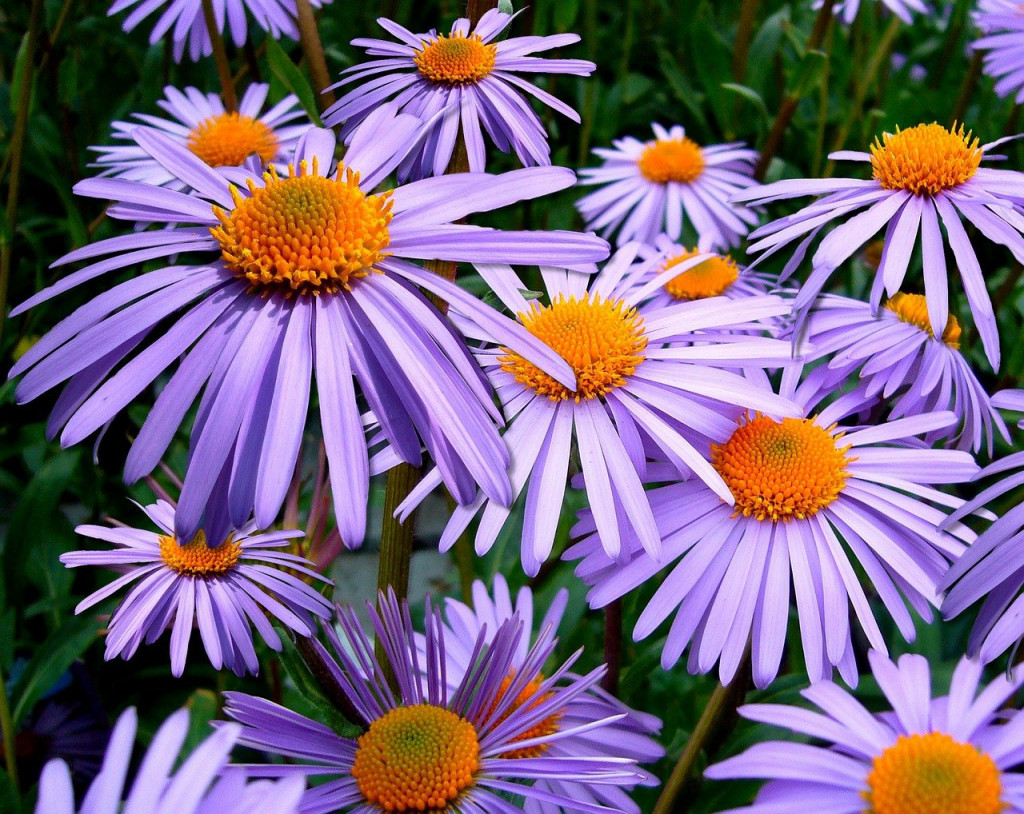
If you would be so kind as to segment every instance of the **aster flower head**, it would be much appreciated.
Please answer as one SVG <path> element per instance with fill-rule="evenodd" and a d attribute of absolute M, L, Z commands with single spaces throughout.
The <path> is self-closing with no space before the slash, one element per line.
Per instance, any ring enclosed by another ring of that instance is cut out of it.
<path fill-rule="evenodd" d="M 114 728 L 100 772 L 91 785 L 80 807 L 76 808 L 70 773 L 62 759 L 47 763 L 40 779 L 36 814 L 203 814 L 295 814 L 305 786 L 303 778 L 296 776 L 274 782 L 265 780 L 248 782 L 244 773 L 227 765 L 229 754 L 242 728 L 234 724 L 224 726 L 208 737 L 176 768 L 181 750 L 189 731 L 189 714 L 187 709 L 180 710 L 169 717 L 156 732 L 129 790 L 125 786 L 137 725 L 137 712 L 132 707 L 122 714 Z"/>
<path fill-rule="evenodd" d="M 871 292 L 872 306 L 879 307 L 883 289 L 890 298 L 901 290 L 919 234 L 922 250 L 924 289 L 933 334 L 942 335 L 948 319 L 947 241 L 956 260 L 970 307 L 987 355 L 994 369 L 1000 364 L 997 325 L 979 261 L 961 219 L 965 219 L 991 241 L 1007 246 L 1018 260 L 1024 263 L 1024 173 L 981 166 L 1000 141 L 983 145 L 961 126 L 948 129 L 934 122 L 884 134 L 871 145 L 871 152 L 841 151 L 829 157 L 871 164 L 872 179 L 845 178 L 784 180 L 735 195 L 733 201 L 758 204 L 805 195 L 824 195 L 819 201 L 753 231 L 750 251 L 770 256 L 795 240 L 802 239 L 782 278 L 799 266 L 812 241 L 827 224 L 844 221 L 823 238 L 812 258 L 812 273 L 796 298 L 795 310 L 806 313 L 834 271 L 885 226 L 884 247 Z"/>
<path fill-rule="evenodd" d="M 79 308 L 19 359 L 10 375 L 24 375 L 16 395 L 24 402 L 69 379 L 48 426 L 68 446 L 99 429 L 173 363 L 179 363 L 135 439 L 124 472 L 130 483 L 154 469 L 194 400 L 203 392 L 191 433 L 190 457 L 175 518 L 176 537 L 187 542 L 203 524 L 208 538 L 220 540 L 254 513 L 259 528 L 272 525 L 282 505 L 300 447 L 315 376 L 339 530 L 347 546 L 360 545 L 365 532 L 369 466 L 353 377 L 400 459 L 419 464 L 422 444 L 438 464 L 455 499 L 471 501 L 477 484 L 496 501 L 509 501 L 508 454 L 494 424 L 499 418 L 489 390 L 464 344 L 417 286 L 455 303 L 493 339 L 522 353 L 568 387 L 575 385 L 569 366 L 515 323 L 436 275 L 407 260 L 436 258 L 464 262 L 586 263 L 605 257 L 608 244 L 595 236 L 564 232 L 507 232 L 453 223 L 463 217 L 564 188 L 575 180 L 571 170 L 535 167 L 497 176 L 478 173 L 427 179 L 373 195 L 419 132 L 420 120 L 381 108 L 359 133 L 335 171 L 333 132 L 312 128 L 298 141 L 287 176 L 271 168 L 261 176 L 244 167 L 216 172 L 183 146 L 149 128 L 134 131 L 139 145 L 195 193 L 189 194 L 118 179 L 87 179 L 75 187 L 83 195 L 117 200 L 108 213 L 144 224 L 176 225 L 104 240 L 66 255 L 58 264 L 103 257 L 21 304 L 14 314 L 111 270 L 186 253 L 196 264 L 162 267 L 114 287 Z M 157 325 L 174 314 L 174 323 L 138 350 Z"/>
<path fill-rule="evenodd" d="M 112 123 L 113 138 L 122 143 L 91 148 L 101 154 L 95 166 L 102 169 L 104 175 L 157 185 L 180 183 L 175 174 L 166 168 L 135 142 L 131 132 L 141 126 L 155 128 L 189 150 L 211 167 L 233 167 L 242 165 L 249 156 L 256 156 L 262 168 L 276 162 L 280 171 L 285 171 L 287 160 L 292 156 L 298 139 L 310 126 L 296 96 L 290 94 L 268 110 L 263 110 L 269 88 L 268 84 L 254 83 L 248 87 L 235 112 L 227 112 L 219 95 L 188 87 L 180 90 L 171 86 L 164 87 L 164 98 L 156 102 L 171 118 L 163 118 L 145 114 L 132 114 L 137 121 L 116 121 Z"/>
<path fill-rule="evenodd" d="M 109 551 L 79 551 L 62 554 L 61 561 L 69 567 L 100 565 L 124 570 L 123 575 L 79 603 L 75 613 L 82 612 L 123 589 L 132 586 L 108 622 L 105 658 L 131 658 L 143 641 L 150 645 L 171 627 L 171 672 L 178 677 L 184 670 L 190 638 L 196 623 L 211 664 L 216 668 L 227 667 L 239 675 L 258 672 L 259 663 L 253 646 L 252 626 L 272 649 L 280 651 L 283 642 L 267 619 L 268 614 L 303 637 L 316 633 L 316 617 L 329 618 L 331 605 L 319 592 L 283 568 L 329 583 L 305 559 L 276 549 L 286 546 L 288 540 L 303 536 L 302 531 L 281 531 L 257 534 L 255 523 L 245 524 L 217 545 L 208 545 L 202 530 L 185 545 L 174 536 L 174 508 L 163 500 L 142 508 L 160 532 L 126 527 L 78 526 L 77 534 L 117 545 Z"/>
<path fill-rule="evenodd" d="M 901 19 L 907 25 L 913 24 L 913 14 L 928 14 L 931 10 L 927 3 L 922 0 L 880 0 L 880 4 L 888 11 Z M 833 5 L 834 14 L 846 25 L 851 25 L 856 18 L 861 6 L 861 0 L 841 0 Z M 822 7 L 824 0 L 815 0 L 811 7 L 818 10 Z"/>
<path fill-rule="evenodd" d="M 469 670 L 451 687 L 448 650 L 451 635 L 428 600 L 425 638 L 419 650 L 406 603 L 399 605 L 392 592 L 387 598 L 381 593 L 379 611 L 368 605 L 371 623 L 396 678 L 397 692 L 388 687 L 371 639 L 361 631 L 352 609 L 339 609 L 340 637 L 325 627 L 337 661 L 318 645 L 326 663 L 366 729 L 359 738 L 345 738 L 323 724 L 265 700 L 239 693 L 226 693 L 228 715 L 244 725 L 240 744 L 308 762 L 252 769 L 281 774 L 310 774 L 331 778 L 307 792 L 302 803 L 303 814 L 324 814 L 328 812 L 443 811 L 453 814 L 505 813 L 536 810 L 509 801 L 514 797 L 580 812 L 607 812 L 608 808 L 566 796 L 559 785 L 633 785 L 645 776 L 630 758 L 588 754 L 566 755 L 557 748 L 589 733 L 596 737 L 624 717 L 605 708 L 572 726 L 552 724 L 590 693 L 604 671 L 602 667 L 585 676 L 570 676 L 571 660 L 546 677 L 539 672 L 556 644 L 549 629 L 517 660 L 524 634 L 522 621 L 516 616 L 498 625 L 489 641 L 482 630 L 470 647 Z"/>
<path fill-rule="evenodd" d="M 362 38 L 351 41 L 377 59 L 346 69 L 336 88 L 358 83 L 325 112 L 324 121 L 328 126 L 343 125 L 341 135 L 346 138 L 383 100 L 392 99 L 402 111 L 429 121 L 429 133 L 398 167 L 399 180 L 415 179 L 444 174 L 450 162 L 460 130 L 464 137 L 471 171 L 484 171 L 486 162 L 485 134 L 502 152 L 514 152 L 524 166 L 550 165 L 550 149 L 543 124 L 530 105 L 530 96 L 578 123 L 580 119 L 575 110 L 518 74 L 567 74 L 587 77 L 596 68 L 592 62 L 575 59 L 545 59 L 534 54 L 579 42 L 576 34 L 500 38 L 515 16 L 494 9 L 486 11 L 473 29 L 465 17 L 455 21 L 448 36 L 432 31 L 416 35 L 390 19 L 378 18 L 378 24 L 399 41 Z"/>
<path fill-rule="evenodd" d="M 1013 96 L 1018 105 L 1024 101 L 1024 11 L 1020 3 L 1009 0 L 981 0 L 973 14 L 974 23 L 984 35 L 972 43 L 972 50 L 985 52 L 983 60 L 983 72 L 995 81 L 995 91 L 1001 97 Z"/>
<path fill-rule="evenodd" d="M 738 142 L 703 146 L 687 137 L 682 126 L 676 125 L 667 129 L 656 123 L 651 125 L 656 139 L 645 142 L 630 136 L 613 141 L 613 149 L 597 148 L 593 152 L 605 162 L 599 167 L 581 170 L 581 185 L 601 185 L 599 189 L 581 198 L 576 204 L 589 229 L 600 230 L 606 237 L 615 234 L 618 246 L 634 240 L 652 244 L 661 232 L 679 241 L 685 223 L 692 227 L 701 246 L 714 249 L 727 249 L 737 246 L 758 219 L 756 213 L 747 207 L 730 203 L 730 198 L 740 191 L 760 187 L 751 175 L 758 153 Z"/>
<path fill-rule="evenodd" d="M 852 405 L 843 397 L 815 414 L 807 391 L 791 391 L 793 376 L 784 374 L 784 390 L 806 407 L 805 417 L 742 416 L 728 439 L 704 448 L 710 465 L 724 480 L 733 500 L 726 501 L 699 479 L 671 483 L 650 492 L 650 502 L 663 548 L 660 562 L 646 555 L 634 534 L 624 538 L 621 557 L 612 558 L 604 551 L 590 509 L 583 512 L 571 535 L 583 538 L 567 551 L 564 558 L 581 560 L 575 572 L 592 588 L 588 596 L 591 607 L 601 607 L 652 579 L 660 584 L 633 628 L 634 639 L 644 639 L 675 613 L 662 654 L 663 667 L 671 667 L 689 646 L 688 669 L 694 673 L 707 673 L 718 663 L 722 683 L 730 683 L 751 640 L 754 684 L 763 688 L 777 676 L 786 638 L 792 584 L 807 672 L 813 683 L 829 676 L 835 666 L 849 684 L 856 684 L 857 672 L 851 638 L 850 608 L 872 647 L 885 652 L 885 642 L 857 572 L 861 571 L 907 641 L 915 638 L 914 624 L 904 599 L 926 620 L 938 601 L 937 583 L 973 534 L 958 523 L 945 533 L 937 528 L 947 515 L 937 506 L 958 506 L 962 502 L 939 491 L 933 485 L 968 481 L 978 469 L 969 453 L 922 447 L 913 437 L 952 424 L 951 412 L 909 417 L 867 427 L 843 427 L 836 423 Z M 666 480 L 652 467 L 651 480 Z"/>
<path fill-rule="evenodd" d="M 922 655 L 903 655 L 895 664 L 877 650 L 868 653 L 872 672 L 892 710 L 870 713 L 852 694 L 831 683 L 816 684 L 801 693 L 817 710 L 781 704 L 757 704 L 740 707 L 740 715 L 755 722 L 781 727 L 826 745 L 777 741 L 758 743 L 741 754 L 707 768 L 705 776 L 714 779 L 768 779 L 752 805 L 722 814 L 775 814 L 803 810 L 824 814 L 908 814 L 997 814 L 1024 811 L 1024 774 L 1017 770 L 1024 754 L 1024 719 L 1019 712 L 1000 709 L 1024 682 L 1024 672 L 1020 668 L 981 687 L 982 672 L 979 663 L 963 658 L 953 672 L 948 695 L 933 698 L 929 663 Z"/>

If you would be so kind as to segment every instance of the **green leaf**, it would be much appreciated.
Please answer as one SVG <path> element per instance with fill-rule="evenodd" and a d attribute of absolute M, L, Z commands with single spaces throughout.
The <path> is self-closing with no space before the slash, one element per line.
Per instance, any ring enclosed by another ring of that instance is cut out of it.
<path fill-rule="evenodd" d="M 797 99 L 802 98 L 817 88 L 821 81 L 824 74 L 824 70 L 828 60 L 828 56 L 825 52 L 818 50 L 812 50 L 807 52 L 801 60 L 791 94 Z"/>
<path fill-rule="evenodd" d="M 318 126 L 323 126 L 316 101 L 314 90 L 304 74 L 291 60 L 280 45 L 271 37 L 266 38 L 266 52 L 272 71 L 290 92 L 296 95 L 311 120 Z"/>
<path fill-rule="evenodd" d="M 553 17 L 554 27 L 557 32 L 565 32 L 571 30 L 575 25 L 578 16 L 580 3 L 579 0 L 561 0 L 554 6 Z"/>
<path fill-rule="evenodd" d="M 316 712 L 316 718 L 344 737 L 357 737 L 362 734 L 363 729 L 347 719 L 335 705 L 327 698 L 316 679 L 308 668 L 295 647 L 290 632 L 275 622 L 275 627 L 279 631 L 284 646 L 280 654 L 280 660 L 288 676 L 295 685 L 301 697 Z"/>
<path fill-rule="evenodd" d="M 732 83 L 723 83 L 722 87 L 726 90 L 735 93 L 754 104 L 760 113 L 767 119 L 770 115 L 765 102 L 761 95 L 751 88 L 744 85 Z"/>
<path fill-rule="evenodd" d="M 198 689 L 191 694 L 185 704 L 190 713 L 188 733 L 182 751 L 182 755 L 190 755 L 213 731 L 209 723 L 217 718 L 218 710 L 217 696 L 213 691 L 205 689 Z"/>
<path fill-rule="evenodd" d="M 0 767 L 0 814 L 19 814 L 18 796 L 16 792 L 10 777 L 6 772 L 6 767 Z"/>
<path fill-rule="evenodd" d="M 28 32 L 22 38 L 15 58 L 14 69 L 11 84 L 12 89 L 16 89 L 11 93 L 10 100 L 10 108 L 12 113 L 16 113 L 19 100 L 16 90 L 21 88 L 23 79 L 24 72 L 33 68 L 29 63 L 28 44 Z M 31 95 L 32 89 L 30 84 L 29 92 Z"/>

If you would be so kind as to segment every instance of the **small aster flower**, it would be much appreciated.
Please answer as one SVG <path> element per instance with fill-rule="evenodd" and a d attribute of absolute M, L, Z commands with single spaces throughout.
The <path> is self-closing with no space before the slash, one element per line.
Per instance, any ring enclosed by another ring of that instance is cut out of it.
<path fill-rule="evenodd" d="M 177 225 L 108 239 L 66 255 L 59 264 L 105 255 L 28 300 L 11 313 L 17 313 L 111 270 L 189 252 L 197 263 L 163 267 L 120 284 L 80 307 L 18 360 L 10 375 L 24 375 L 16 397 L 25 402 L 69 379 L 48 426 L 68 446 L 98 430 L 172 364 L 178 363 L 127 455 L 125 475 L 130 483 L 155 468 L 199 391 L 204 390 L 191 434 L 190 457 L 175 518 L 177 538 L 188 542 L 202 524 L 209 538 L 220 539 L 254 514 L 259 528 L 272 526 L 284 500 L 300 447 L 315 376 L 338 527 L 347 546 L 358 546 L 364 537 L 369 480 L 367 454 L 353 376 L 400 459 L 418 464 L 425 444 L 457 500 L 472 501 L 477 483 L 494 500 L 509 502 L 508 453 L 494 425 L 500 418 L 489 391 L 462 340 L 417 287 L 453 302 L 501 344 L 515 348 L 569 388 L 575 383 L 569 365 L 511 320 L 408 259 L 544 264 L 591 263 L 606 256 L 607 244 L 597 236 L 566 232 L 510 232 L 453 223 L 466 216 L 566 188 L 575 176 L 564 168 L 530 168 L 496 176 L 478 173 L 427 179 L 374 195 L 370 191 L 392 170 L 420 129 L 419 120 L 381 108 L 352 142 L 343 165 L 332 171 L 336 138 L 329 130 L 311 129 L 298 142 L 288 176 L 233 168 L 230 182 L 179 143 L 147 127 L 135 130 L 137 143 L 195 194 L 116 179 L 90 178 L 75 186 L 80 195 L 116 199 L 109 214 L 146 224 Z M 136 354 L 147 335 L 173 314 L 176 321 Z"/>
<path fill-rule="evenodd" d="M 229 754 L 242 728 L 233 724 L 225 725 L 208 737 L 178 766 L 180 752 L 189 731 L 189 714 L 187 709 L 180 710 L 169 717 L 155 733 L 129 791 L 125 785 L 137 727 L 137 712 L 131 707 L 121 715 L 113 731 L 100 772 L 91 785 L 80 808 L 76 808 L 70 773 L 62 759 L 47 763 L 40 779 L 36 814 L 203 814 L 296 814 L 305 784 L 302 777 L 294 776 L 275 782 L 263 780 L 248 782 L 244 773 L 227 765 Z"/>
<path fill-rule="evenodd" d="M 738 143 L 701 146 L 686 136 L 683 127 L 676 125 L 667 130 L 655 122 L 652 126 L 656 138 L 646 143 L 630 136 L 613 141 L 614 149 L 598 148 L 593 152 L 605 161 L 601 167 L 582 169 L 580 185 L 599 185 L 603 187 L 579 199 L 577 206 L 589 229 L 600 230 L 606 237 L 616 233 L 618 245 L 634 240 L 652 244 L 658 234 L 665 233 L 674 240 L 680 240 L 685 222 L 693 228 L 702 247 L 725 249 L 736 247 L 758 219 L 754 210 L 728 202 L 739 191 L 759 186 L 751 176 L 758 153 Z"/>
<path fill-rule="evenodd" d="M 800 693 L 818 709 L 813 711 L 784 704 L 757 704 L 740 707 L 740 715 L 755 722 L 788 729 L 802 737 L 824 741 L 826 745 L 780 741 L 759 742 L 741 754 L 707 768 L 705 776 L 716 780 L 769 779 L 752 805 L 722 814 L 786 814 L 801 810 L 824 814 L 991 814 L 1024 811 L 1024 773 L 1015 770 L 1024 760 L 1024 721 L 1019 711 L 1000 710 L 1024 681 L 1024 670 L 1000 676 L 982 688 L 980 664 L 963 658 L 955 668 L 947 696 L 933 697 L 929 663 L 922 655 L 903 655 L 895 664 L 876 650 L 868 653 L 872 672 L 892 710 L 870 713 L 853 695 L 833 684 L 823 682 Z"/>
<path fill-rule="evenodd" d="M 871 645 L 885 653 L 885 643 L 857 571 L 862 572 L 905 638 L 912 641 L 916 630 L 903 598 L 925 619 L 931 619 L 930 605 L 938 605 L 937 583 L 973 535 L 968 528 L 956 524 L 950 534 L 937 528 L 947 515 L 931 504 L 958 506 L 962 502 L 933 488 L 933 484 L 967 482 L 978 468 L 970 455 L 961 451 L 921 448 L 912 437 L 953 423 L 951 412 L 893 420 L 876 426 L 848 428 L 835 424 L 849 406 L 841 398 L 813 416 L 781 419 L 762 414 L 742 418 L 727 441 L 710 445 L 708 461 L 729 487 L 733 501 L 728 502 L 699 479 L 673 483 L 650 492 L 650 501 L 662 542 L 662 561 L 647 556 L 633 535 L 624 539 L 623 556 L 611 559 L 603 549 L 590 510 L 583 511 L 572 536 L 586 535 L 565 553 L 565 559 L 582 559 L 575 572 L 592 588 L 588 596 L 591 607 L 601 607 L 652 579 L 659 585 L 634 626 L 634 639 L 644 639 L 675 612 L 662 654 L 662 666 L 670 668 L 689 645 L 689 671 L 707 673 L 718 663 L 722 683 L 731 682 L 751 639 L 754 683 L 763 688 L 776 677 L 786 639 L 792 582 L 807 672 L 813 683 L 829 676 L 835 666 L 851 686 L 858 679 L 851 637 L 850 606 Z M 657 575 L 673 562 L 666 576 Z"/>
<path fill-rule="evenodd" d="M 591 716 L 570 726 L 552 724 L 583 701 L 604 672 L 603 666 L 583 677 L 567 675 L 571 661 L 544 678 L 539 671 L 551 655 L 555 643 L 549 630 L 517 661 L 523 639 L 523 623 L 517 616 L 499 625 L 488 645 L 482 631 L 470 647 L 472 667 L 452 690 L 448 681 L 448 641 L 451 636 L 428 601 L 424 654 L 419 654 L 406 603 L 399 606 L 393 594 L 380 596 L 380 612 L 368 605 L 373 628 L 396 678 L 397 692 L 387 686 L 371 640 L 361 631 L 352 609 L 340 609 L 338 620 L 344 641 L 325 628 L 338 660 L 336 664 L 323 647 L 322 654 L 340 688 L 362 720 L 365 731 L 358 739 L 342 737 L 324 724 L 262 699 L 234 692 L 225 693 L 227 715 L 245 725 L 239 743 L 309 763 L 248 768 L 274 776 L 300 774 L 331 778 L 309 790 L 302 801 L 302 814 L 337 812 L 443 811 L 452 814 L 513 814 L 527 809 L 510 800 L 523 799 L 580 812 L 608 812 L 603 806 L 566 796 L 557 785 L 633 785 L 645 776 L 630 758 L 588 754 L 566 756 L 553 749 L 587 734 L 607 738 L 624 715 L 620 711 L 602 718 Z M 606 716 L 610 709 L 601 706 L 595 713 Z"/>
<path fill-rule="evenodd" d="M 174 676 L 182 675 L 193 628 L 196 622 L 208 657 L 215 669 L 226 666 L 237 674 L 256 673 L 259 667 L 250 625 L 258 630 L 267 645 L 279 652 L 283 642 L 265 617 L 269 614 L 302 636 L 315 635 L 316 617 L 329 618 L 331 603 L 309 585 L 282 568 L 331 584 L 300 557 L 274 549 L 286 546 L 288 540 L 303 536 L 302 531 L 281 531 L 257 534 L 255 523 L 248 523 L 217 545 L 209 546 L 202 531 L 184 546 L 174 536 L 174 507 L 164 501 L 142 508 L 160 532 L 125 527 L 79 526 L 76 533 L 119 546 L 115 550 L 69 552 L 59 558 L 66 566 L 101 565 L 125 571 L 123 575 L 79 603 L 75 613 L 80 613 L 130 585 L 134 585 L 109 619 L 105 658 L 131 658 L 143 640 L 149 645 L 171 627 L 171 665 Z"/>
<path fill-rule="evenodd" d="M 971 43 L 973 50 L 986 52 L 983 59 L 983 72 L 995 80 L 995 91 L 1000 97 L 1013 96 L 1018 104 L 1024 103 L 1024 18 L 1024 10 L 1020 3 L 1009 0 L 981 0 L 973 14 L 974 22 L 985 36 Z"/>
<path fill-rule="evenodd" d="M 132 131 L 141 126 L 155 128 L 188 149 L 212 168 L 241 166 L 249 156 L 256 156 L 262 166 L 287 161 L 294 151 L 298 138 L 310 128 L 296 96 L 290 94 L 267 111 L 262 111 L 270 85 L 255 83 L 247 89 L 236 112 L 227 112 L 220 97 L 213 93 L 205 94 L 191 86 L 182 90 L 169 86 L 164 88 L 165 98 L 156 103 L 173 119 L 162 118 L 145 114 L 133 114 L 139 122 L 114 121 L 112 125 L 114 139 L 129 143 L 91 148 L 101 154 L 95 166 L 103 169 L 103 175 L 157 185 L 174 184 L 178 178 L 133 141 Z"/>
<path fill-rule="evenodd" d="M 323 120 L 329 126 L 344 124 L 340 134 L 345 138 L 384 100 L 393 98 L 401 110 L 430 122 L 428 134 L 398 167 L 399 180 L 444 174 L 450 162 L 459 132 L 463 133 L 471 171 L 484 171 L 486 160 L 484 131 L 502 152 L 514 151 L 524 166 L 550 165 L 550 150 L 544 126 L 527 99 L 531 96 L 578 123 L 581 119 L 574 109 L 516 74 L 568 74 L 588 77 L 596 67 L 592 62 L 576 59 L 546 59 L 533 54 L 577 43 L 580 38 L 574 34 L 500 38 L 515 16 L 493 9 L 486 12 L 471 31 L 469 19 L 456 19 L 448 36 L 434 32 L 415 34 L 389 19 L 379 18 L 377 23 L 400 42 L 363 38 L 351 41 L 378 59 L 348 68 L 335 88 L 359 83 L 326 111 Z"/>
<path fill-rule="evenodd" d="M 890 12 L 900 18 L 905 24 L 909 25 L 913 23 L 913 13 L 926 14 L 930 13 L 930 7 L 922 0 L 880 0 L 880 4 Z M 851 25 L 856 18 L 861 6 L 861 0 L 841 0 L 833 5 L 835 15 L 846 25 Z M 816 0 L 811 7 L 819 10 L 823 4 L 823 0 Z"/>
<path fill-rule="evenodd" d="M 1018 260 L 1024 263 L 1024 173 L 981 167 L 987 153 L 1000 142 L 982 145 L 961 127 L 948 129 L 933 122 L 885 134 L 871 146 L 871 153 L 841 151 L 829 157 L 871 163 L 871 180 L 848 178 L 784 180 L 735 195 L 733 201 L 758 204 L 805 195 L 826 195 L 821 200 L 753 231 L 750 252 L 766 251 L 765 257 L 803 237 L 782 278 L 799 266 L 811 242 L 824 226 L 864 209 L 828 233 L 813 256 L 811 274 L 797 297 L 794 308 L 802 313 L 812 304 L 833 272 L 885 226 L 885 246 L 870 295 L 873 307 L 879 306 L 883 289 L 891 298 L 902 286 L 919 233 L 922 247 L 924 287 L 933 334 L 941 335 L 948 319 L 946 244 L 941 227 L 945 229 L 982 342 L 993 368 L 999 366 L 999 343 L 995 317 L 977 256 L 961 220 L 965 219 L 992 241 L 1007 246 Z"/>

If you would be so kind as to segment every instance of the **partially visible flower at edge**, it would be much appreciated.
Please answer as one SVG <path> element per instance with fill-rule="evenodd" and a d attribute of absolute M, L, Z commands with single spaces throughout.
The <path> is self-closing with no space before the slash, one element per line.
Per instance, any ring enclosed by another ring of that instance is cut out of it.
<path fill-rule="evenodd" d="M 971 44 L 972 51 L 985 51 L 983 59 L 983 72 L 994 80 L 996 94 L 1001 97 L 1013 96 L 1017 104 L 1024 103 L 1024 17 L 1024 9 L 1020 3 L 1009 0 L 981 0 L 972 15 L 975 24 L 985 35 Z"/>

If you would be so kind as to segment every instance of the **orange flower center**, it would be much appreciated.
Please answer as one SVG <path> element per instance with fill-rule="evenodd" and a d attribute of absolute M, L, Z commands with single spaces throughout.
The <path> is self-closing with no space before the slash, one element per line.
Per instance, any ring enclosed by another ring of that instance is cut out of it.
<path fill-rule="evenodd" d="M 781 422 L 759 415 L 736 428 L 729 440 L 722 444 L 711 444 L 712 463 L 730 489 L 735 499 L 735 516 L 755 517 L 759 521 L 770 520 L 774 522 L 809 518 L 838 498 L 844 487 L 847 476 L 846 465 L 850 460 L 845 454 L 849 447 L 837 448 L 835 436 L 809 419 L 785 418 Z"/>
<path fill-rule="evenodd" d="M 423 48 L 414 56 L 414 61 L 420 74 L 431 81 L 444 84 L 455 85 L 478 82 L 491 73 L 495 65 L 497 45 L 483 43 L 479 35 L 473 34 L 468 37 L 460 33 L 455 33 L 450 36 L 442 35 L 430 43 L 424 43 Z"/>
<path fill-rule="evenodd" d="M 538 691 L 544 679 L 542 675 L 539 675 L 524 687 L 510 707 L 501 715 L 495 725 L 504 722 L 514 713 L 531 710 L 550 698 L 552 693 L 539 694 Z M 559 731 L 559 724 L 563 712 L 559 710 L 545 718 L 513 739 L 513 743 L 551 735 Z M 549 745 L 545 743 L 502 752 L 501 757 L 507 759 L 532 758 L 541 756 L 547 752 Z M 514 678 L 514 673 L 504 679 L 491 707 L 492 711 L 504 697 L 508 691 Z"/>
<path fill-rule="evenodd" d="M 233 112 L 226 112 L 202 120 L 189 134 L 187 144 L 189 150 L 207 164 L 213 167 L 241 165 L 249 155 L 257 154 L 264 165 L 272 160 L 277 153 L 279 144 L 276 134 L 271 128 L 259 120 Z"/>
<path fill-rule="evenodd" d="M 992 758 L 971 744 L 957 741 L 944 732 L 903 736 L 874 759 L 872 769 L 867 778 L 868 791 L 862 794 L 869 805 L 864 814 L 997 814 L 1009 807 L 1000 801 L 1001 790 L 1000 773 Z"/>
<path fill-rule="evenodd" d="M 213 210 L 221 224 L 210 229 L 222 248 L 222 257 L 231 271 L 249 282 L 253 290 L 268 294 L 279 289 L 289 295 L 331 293 L 349 289 L 351 280 L 368 275 L 376 263 L 386 256 L 391 216 L 390 193 L 369 196 L 360 190 L 358 174 L 339 166 L 336 179 L 320 177 L 315 158 L 311 175 L 302 161 L 297 175 L 291 167 L 289 177 L 280 178 L 272 166 L 264 175 L 265 187 L 249 183 L 250 196 L 245 197 L 232 186 L 233 208 L 229 213 L 214 205 Z"/>
<path fill-rule="evenodd" d="M 638 160 L 638 166 L 643 176 L 656 183 L 666 183 L 672 181 L 689 184 L 697 180 L 704 171 L 705 164 L 700 146 L 688 138 L 683 137 L 679 139 L 653 141 L 646 145 Z"/>
<path fill-rule="evenodd" d="M 190 576 L 207 577 L 222 574 L 232 569 L 237 563 L 241 554 L 241 545 L 229 537 L 224 543 L 215 547 L 208 546 L 203 531 L 199 531 L 192 541 L 181 546 L 175 538 L 167 536 L 159 536 L 159 543 L 161 556 L 166 566 L 182 575 Z"/>
<path fill-rule="evenodd" d="M 559 297 L 549 306 L 531 305 L 531 312 L 519 316 L 525 328 L 562 357 L 572 368 L 576 376 L 577 389 L 574 393 L 519 355 L 511 352 L 500 358 L 502 370 L 514 376 L 517 381 L 554 401 L 592 399 L 622 385 L 644 359 L 643 352 L 647 344 L 643 329 L 643 318 L 621 300 L 602 300 L 587 293 L 580 299 Z"/>
<path fill-rule="evenodd" d="M 449 710 L 428 704 L 393 709 L 371 723 L 368 729 L 359 739 L 351 772 L 365 800 L 387 812 L 450 812 L 449 805 L 474 782 L 474 774 L 480 766 L 477 734 L 472 724 Z"/>
<path fill-rule="evenodd" d="M 976 174 L 982 158 L 982 151 L 977 138 L 972 139 L 972 133 L 964 131 L 963 127 L 947 129 L 936 123 L 920 125 L 891 134 L 884 133 L 880 143 L 877 137 L 870 148 L 873 176 L 884 188 L 892 190 L 904 189 L 916 195 L 933 195 L 964 183 Z"/>
<path fill-rule="evenodd" d="M 665 289 L 675 298 L 685 300 L 697 300 L 721 295 L 739 278 L 739 268 L 730 255 L 712 257 L 705 261 L 676 275 L 665 285 Z M 695 250 L 685 252 L 667 261 L 662 268 L 662 272 L 670 272 L 673 267 L 696 256 L 699 252 Z"/>
<path fill-rule="evenodd" d="M 901 321 L 915 326 L 934 338 L 934 333 L 932 329 L 928 313 L 926 300 L 924 295 L 898 292 L 886 302 L 885 307 L 896 315 Z M 950 347 L 957 350 L 960 346 L 961 328 L 955 316 L 950 314 L 941 338 Z"/>

